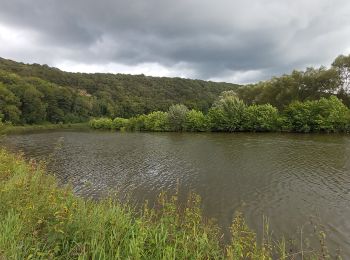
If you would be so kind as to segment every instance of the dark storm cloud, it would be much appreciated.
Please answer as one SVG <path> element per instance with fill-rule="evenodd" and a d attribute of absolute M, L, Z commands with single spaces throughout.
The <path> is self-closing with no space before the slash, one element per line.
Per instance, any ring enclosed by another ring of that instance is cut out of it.
<path fill-rule="evenodd" d="M 72 63 L 99 66 L 103 68 L 104 64 L 116 64 L 141 71 L 149 64 L 157 64 L 173 76 L 179 75 L 207 79 L 238 81 L 256 81 L 270 76 L 288 72 L 294 68 L 303 68 L 309 65 L 327 64 L 338 54 L 348 52 L 350 47 L 350 4 L 345 0 L 330 1 L 326 0 L 293 1 L 281 0 L 244 0 L 237 1 L 221 0 L 217 1 L 187 0 L 168 1 L 164 0 L 102 0 L 98 1 L 86 0 L 0 0 L 0 28 L 14 34 L 12 41 L 2 34 L 3 46 L 0 50 L 0 56 L 27 61 L 44 62 L 50 64 Z M 23 43 L 18 43 L 16 32 L 26 35 Z M 152 74 L 158 74 L 156 69 Z"/>

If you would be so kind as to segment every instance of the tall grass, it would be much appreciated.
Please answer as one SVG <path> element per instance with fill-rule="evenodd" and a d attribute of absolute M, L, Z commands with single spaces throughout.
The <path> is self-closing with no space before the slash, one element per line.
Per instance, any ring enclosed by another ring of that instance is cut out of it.
<path fill-rule="evenodd" d="M 66 187 L 59 187 L 55 178 L 51 175 L 47 175 L 44 166 L 33 161 L 26 162 L 21 155 L 10 154 L 0 149 L 0 259 L 300 259 L 301 253 L 287 255 L 283 239 L 278 244 L 271 241 L 266 224 L 266 236 L 259 242 L 255 233 L 248 228 L 242 215 L 237 215 L 232 224 L 232 236 L 230 244 L 224 244 L 219 228 L 210 221 L 203 217 L 200 206 L 200 197 L 194 194 L 189 195 L 186 203 L 180 204 L 177 196 L 168 196 L 163 193 L 159 195 L 157 206 L 151 207 L 145 203 L 142 209 L 137 210 L 129 205 L 110 199 L 99 201 L 88 200 L 77 197 Z M 303 254 L 303 259 L 325 259 L 323 252 Z"/>

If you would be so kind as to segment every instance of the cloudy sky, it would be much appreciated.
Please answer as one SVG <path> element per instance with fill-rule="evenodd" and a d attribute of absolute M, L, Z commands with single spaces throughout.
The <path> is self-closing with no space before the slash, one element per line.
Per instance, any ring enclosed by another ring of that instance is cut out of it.
<path fill-rule="evenodd" d="M 43 63 L 69 71 L 127 73 L 160 76 L 175 76 L 242 83 L 253 82 L 289 72 L 294 68 L 303 69 L 308 66 L 329 65 L 338 54 L 350 54 L 350 1 L 344 0 L 154 0 L 0 0 L 0 56 L 28 63 Z"/>

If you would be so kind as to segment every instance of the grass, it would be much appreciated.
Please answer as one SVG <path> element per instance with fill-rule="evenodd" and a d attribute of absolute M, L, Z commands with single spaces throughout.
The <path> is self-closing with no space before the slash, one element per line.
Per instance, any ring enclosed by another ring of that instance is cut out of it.
<path fill-rule="evenodd" d="M 148 206 L 147 201 L 141 209 L 134 208 L 127 203 L 122 203 L 110 198 L 99 201 L 94 201 L 76 197 L 68 187 L 60 187 L 54 177 L 46 173 L 44 164 L 33 161 L 25 161 L 21 155 L 12 154 L 0 149 L 0 259 L 300 259 L 301 252 L 288 255 L 284 241 L 272 242 L 268 229 L 268 225 L 265 225 L 264 238 L 259 242 L 255 233 L 247 227 L 241 214 L 237 215 L 234 219 L 231 228 L 232 236 L 230 244 L 224 244 L 219 228 L 211 221 L 203 217 L 200 206 L 200 197 L 194 194 L 189 195 L 186 203 L 180 204 L 177 196 L 168 196 L 163 193 L 159 195 L 157 204 L 153 207 Z M 329 256 L 321 250 L 317 252 L 303 253 L 303 259 L 325 259 Z"/>
<path fill-rule="evenodd" d="M 0 123 L 0 135 L 7 134 L 16 134 L 29 132 L 43 130 L 67 129 L 89 129 L 88 123 L 79 123 L 59 124 L 55 124 L 49 123 L 37 125 L 18 125 L 4 124 Z"/>

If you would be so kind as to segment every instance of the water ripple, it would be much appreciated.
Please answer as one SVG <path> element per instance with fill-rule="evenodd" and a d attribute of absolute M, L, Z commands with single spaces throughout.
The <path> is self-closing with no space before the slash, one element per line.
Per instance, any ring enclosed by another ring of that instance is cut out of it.
<path fill-rule="evenodd" d="M 58 131 L 52 132 L 9 136 L 1 140 L 2 144 L 14 151 L 21 150 L 29 157 L 49 160 L 49 167 L 63 183 L 70 183 L 77 194 L 97 198 L 115 190 L 124 195 L 131 194 L 135 200 L 154 199 L 161 190 L 174 191 L 178 185 L 183 194 L 192 190 L 202 195 L 204 212 L 209 216 L 217 218 L 221 226 L 228 227 L 236 210 L 243 210 L 250 225 L 257 230 L 261 229 L 262 215 L 268 216 L 275 232 L 281 234 L 293 234 L 311 218 L 317 217 L 330 233 L 328 240 L 332 247 L 342 247 L 345 258 L 350 258 L 350 209 L 349 205 L 350 195 L 350 136 L 334 135 L 253 134 L 213 134 L 149 133 L 109 133 Z"/>

